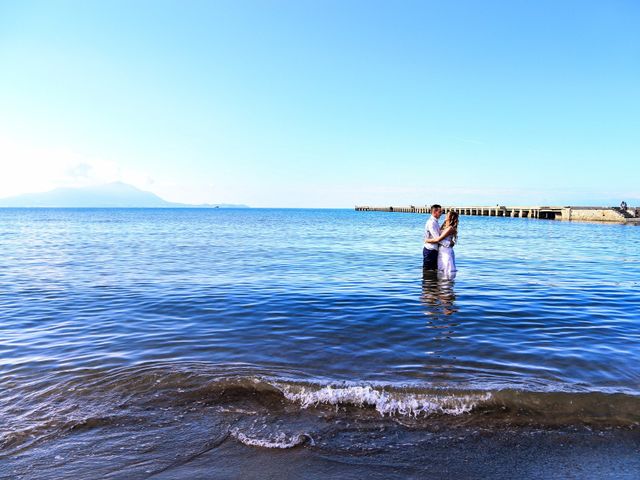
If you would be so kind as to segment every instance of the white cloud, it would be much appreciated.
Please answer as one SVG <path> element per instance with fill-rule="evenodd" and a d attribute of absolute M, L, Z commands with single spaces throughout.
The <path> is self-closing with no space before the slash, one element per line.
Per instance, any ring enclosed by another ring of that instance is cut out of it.
<path fill-rule="evenodd" d="M 155 182 L 146 172 L 124 167 L 115 161 L 65 147 L 37 145 L 0 134 L 0 198 L 30 192 L 40 192 L 59 187 L 79 187 L 121 181 L 144 189 Z"/>

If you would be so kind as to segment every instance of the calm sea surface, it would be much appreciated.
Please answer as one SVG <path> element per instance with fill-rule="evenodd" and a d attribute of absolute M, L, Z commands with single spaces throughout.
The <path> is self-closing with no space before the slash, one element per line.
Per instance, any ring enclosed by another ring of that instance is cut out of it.
<path fill-rule="evenodd" d="M 509 430 L 635 429 L 640 421 L 640 227 L 487 217 L 462 217 L 456 254 L 459 271 L 454 281 L 423 274 L 421 252 L 425 215 L 334 210 L 226 209 L 0 209 L 0 478 L 178 478 L 217 449 L 245 448 L 259 456 L 289 448 L 331 460 L 370 450 L 385 456 L 400 444 L 416 446 L 440 429 L 468 432 Z"/>

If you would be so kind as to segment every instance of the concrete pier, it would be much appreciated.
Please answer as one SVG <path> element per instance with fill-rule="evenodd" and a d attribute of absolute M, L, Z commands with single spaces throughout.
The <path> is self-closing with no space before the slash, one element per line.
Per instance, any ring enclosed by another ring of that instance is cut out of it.
<path fill-rule="evenodd" d="M 443 213 L 454 211 L 461 215 L 487 216 L 539 219 L 615 223 L 640 225 L 640 208 L 630 208 L 624 211 L 616 207 L 543 206 L 468 206 L 464 207 L 454 206 L 443 206 Z M 390 206 L 386 207 L 356 206 L 355 211 L 373 211 L 407 213 L 429 213 L 430 206 Z"/>

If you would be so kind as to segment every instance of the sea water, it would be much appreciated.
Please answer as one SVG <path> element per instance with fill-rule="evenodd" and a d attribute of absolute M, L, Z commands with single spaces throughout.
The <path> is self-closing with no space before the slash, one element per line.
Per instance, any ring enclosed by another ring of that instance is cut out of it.
<path fill-rule="evenodd" d="M 428 440 L 431 448 L 474 435 L 514 435 L 556 432 L 626 432 L 637 446 L 640 405 L 640 227 L 494 217 L 461 217 L 456 252 L 458 272 L 453 280 L 422 270 L 422 233 L 427 215 L 333 210 L 252 209 L 0 209 L 0 478 L 181 478 L 185 473 L 206 478 L 230 478 L 229 465 L 240 468 L 248 458 L 261 459 L 256 478 L 270 465 L 284 478 L 300 478 L 300 470 L 282 471 L 278 451 L 295 451 L 291 461 L 304 456 L 308 477 L 322 476 L 344 461 L 356 479 L 362 474 L 405 477 L 421 472 L 416 457 L 399 459 L 393 452 L 410 451 Z"/>

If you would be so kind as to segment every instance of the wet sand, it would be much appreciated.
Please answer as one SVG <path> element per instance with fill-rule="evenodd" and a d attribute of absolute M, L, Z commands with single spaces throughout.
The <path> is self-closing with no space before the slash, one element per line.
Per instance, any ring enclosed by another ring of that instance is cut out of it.
<path fill-rule="evenodd" d="M 165 479 L 225 479 L 234 478 L 257 479 L 294 479 L 298 478 L 319 479 L 404 479 L 408 478 L 423 479 L 529 478 L 536 479 L 561 478 L 591 479 L 637 478 L 640 474 L 640 431 L 593 432 L 505 432 L 478 433 L 456 437 L 460 432 L 450 432 L 404 448 L 400 445 L 394 451 L 328 452 L 306 447 L 289 450 L 275 451 L 249 447 L 228 442 L 187 464 L 165 472 L 152 478 Z"/>
<path fill-rule="evenodd" d="M 392 433 L 393 439 L 382 448 L 376 448 L 372 432 L 352 431 L 343 442 L 336 438 L 330 447 L 309 444 L 289 449 L 274 449 L 246 446 L 227 434 L 214 438 L 199 451 L 185 452 L 180 444 L 167 445 L 161 461 L 131 452 L 103 456 L 99 454 L 99 438 L 87 443 L 82 435 L 60 440 L 54 448 L 50 446 L 33 453 L 26 464 L 20 462 L 18 457 L 5 462 L 0 475 L 1 479 L 75 479 L 84 478 L 189 480 L 210 479 L 441 479 L 519 478 L 636 479 L 640 473 L 640 431 L 636 429 L 617 429 L 594 431 L 582 427 L 568 431 L 527 429 L 474 430 L 454 429 L 428 432 L 407 430 Z"/>

